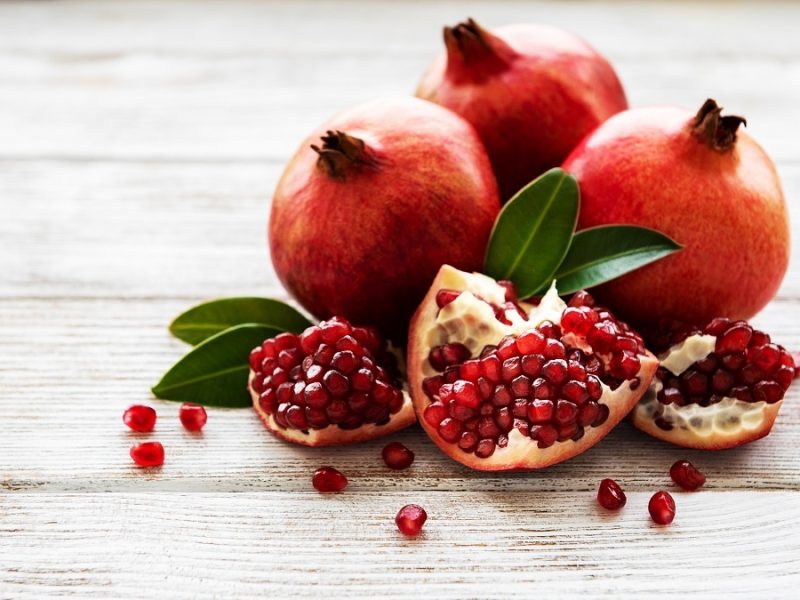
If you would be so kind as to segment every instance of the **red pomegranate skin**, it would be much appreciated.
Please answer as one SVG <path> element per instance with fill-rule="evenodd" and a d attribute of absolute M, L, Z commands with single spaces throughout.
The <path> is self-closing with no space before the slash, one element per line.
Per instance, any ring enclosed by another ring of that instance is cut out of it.
<path fill-rule="evenodd" d="M 274 194 L 269 225 L 269 242 L 273 264 L 281 281 L 305 308 L 321 319 L 339 315 L 359 325 L 376 325 L 385 335 L 404 342 L 409 319 L 442 264 L 452 264 L 466 270 L 479 270 L 499 205 L 497 187 L 486 152 L 473 128 L 457 115 L 434 104 L 414 98 L 381 99 L 347 110 L 320 127 L 302 144 L 286 168 Z M 364 141 L 371 164 L 346 164 L 340 177 L 331 175 L 310 145 L 320 146 L 320 138 L 329 130 L 340 131 Z"/>
<path fill-rule="evenodd" d="M 502 200 L 508 200 L 521 188 L 546 170 L 559 165 L 586 134 L 614 114 L 627 108 L 627 101 L 621 83 L 608 61 L 577 36 L 554 27 L 532 24 L 507 25 L 487 31 L 470 22 L 456 27 L 477 27 L 489 46 L 503 60 L 482 60 L 474 54 L 465 57 L 456 44 L 448 43 L 448 51 L 437 58 L 424 76 L 416 92 L 417 96 L 436 102 L 460 114 L 476 128 L 487 149 L 497 178 Z"/>
<path fill-rule="evenodd" d="M 685 247 L 681 251 L 598 287 L 593 293 L 626 320 L 642 326 L 663 318 L 703 324 L 720 315 L 734 319 L 750 319 L 774 296 L 786 271 L 789 258 L 790 236 L 787 208 L 775 167 L 762 148 L 748 135 L 739 129 L 732 147 L 725 151 L 715 150 L 691 133 L 695 115 L 691 111 L 673 107 L 636 108 L 614 116 L 587 137 L 569 156 L 562 167 L 578 179 L 582 195 L 578 229 L 617 223 L 635 224 L 661 230 Z"/>

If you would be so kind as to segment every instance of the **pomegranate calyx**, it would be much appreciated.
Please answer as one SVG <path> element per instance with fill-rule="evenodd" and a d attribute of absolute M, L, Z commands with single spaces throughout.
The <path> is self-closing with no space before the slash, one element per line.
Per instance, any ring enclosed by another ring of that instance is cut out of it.
<path fill-rule="evenodd" d="M 712 99 L 707 99 L 697 113 L 692 123 L 693 135 L 714 151 L 725 152 L 731 149 L 735 144 L 737 136 L 737 131 L 740 125 L 747 125 L 746 118 L 733 115 L 721 116 L 722 108 Z"/>
<path fill-rule="evenodd" d="M 469 18 L 465 21 L 453 27 L 445 27 L 443 31 L 444 40 L 447 50 L 447 72 L 455 81 L 472 80 L 481 80 L 491 75 L 507 69 L 517 54 L 508 44 L 482 27 L 473 18 Z"/>
<path fill-rule="evenodd" d="M 348 170 L 352 167 L 357 165 L 371 167 L 377 166 L 379 162 L 377 158 L 369 149 L 363 140 L 338 130 L 334 131 L 328 130 L 325 135 L 321 137 L 322 145 L 311 144 L 311 148 L 319 155 L 317 163 L 319 167 L 325 169 L 330 176 L 337 179 L 344 179 Z"/>

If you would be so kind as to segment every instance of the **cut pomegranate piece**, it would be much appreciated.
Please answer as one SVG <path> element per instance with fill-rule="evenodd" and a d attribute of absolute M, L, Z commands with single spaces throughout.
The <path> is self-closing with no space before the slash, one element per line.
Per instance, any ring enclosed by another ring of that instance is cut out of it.
<path fill-rule="evenodd" d="M 151 407 L 144 405 L 132 405 L 123 413 L 123 421 L 131 430 L 139 432 L 149 432 L 153 430 L 157 419 L 156 411 Z"/>
<path fill-rule="evenodd" d="M 200 405 L 192 403 L 185 403 L 181 405 L 179 412 L 179 418 L 182 424 L 187 431 L 197 432 L 201 431 L 207 422 L 207 413 L 204 407 Z"/>
<path fill-rule="evenodd" d="M 401 508 L 396 516 L 395 521 L 398 528 L 404 535 L 412 537 L 418 535 L 427 519 L 427 513 L 421 506 L 414 504 L 410 504 Z"/>
<path fill-rule="evenodd" d="M 403 470 L 409 467 L 414 462 L 415 454 L 401 443 L 397 442 L 393 442 L 386 445 L 382 451 L 382 457 L 386 465 L 393 470 Z"/>
<path fill-rule="evenodd" d="M 794 377 L 795 365 L 793 357 L 782 347 L 771 342 L 770 335 L 754 329 L 747 322 L 716 318 L 701 329 L 671 322 L 652 336 L 652 347 L 659 352 L 660 366 L 649 390 L 632 413 L 633 425 L 657 438 L 683 447 L 714 450 L 738 446 L 766 436 L 771 430 L 785 394 Z"/>
<path fill-rule="evenodd" d="M 706 477 L 687 460 L 679 460 L 674 463 L 670 469 L 670 475 L 673 481 L 683 489 L 689 491 L 694 491 L 703 486 L 706 481 Z"/>
<path fill-rule="evenodd" d="M 465 273 L 444 265 L 411 323 L 408 351 L 408 370 L 411 393 L 420 423 L 434 442 L 451 458 L 478 470 L 513 470 L 541 468 L 566 460 L 587 450 L 603 438 L 641 398 L 657 369 L 657 359 L 644 348 L 641 337 L 603 308 L 594 305 L 588 293 L 581 296 L 581 310 L 569 309 L 552 288 L 536 306 L 508 299 L 508 283 L 502 286 L 485 275 Z M 436 300 L 441 290 L 460 292 L 442 307 Z"/>
<path fill-rule="evenodd" d="M 303 334 L 284 333 L 269 339 L 251 352 L 249 386 L 255 410 L 267 428 L 278 437 L 296 443 L 311 446 L 341 445 L 371 439 L 392 433 L 413 423 L 415 416 L 408 394 L 401 388 L 397 357 L 372 328 L 355 327 L 342 318 L 334 318 L 304 330 Z"/>
<path fill-rule="evenodd" d="M 623 491 L 617 482 L 611 479 L 602 480 L 598 489 L 597 498 L 599 504 L 609 510 L 618 510 L 626 504 L 627 498 Z"/>
<path fill-rule="evenodd" d="M 321 467 L 315 471 L 312 477 L 312 485 L 318 492 L 327 493 L 340 492 L 347 486 L 348 482 L 346 476 L 336 469 L 330 466 Z"/>
<path fill-rule="evenodd" d="M 654 522 L 661 525 L 665 525 L 670 524 L 674 520 L 676 509 L 674 500 L 668 492 L 664 491 L 657 491 L 651 498 L 648 505 L 649 512 Z"/>
<path fill-rule="evenodd" d="M 135 464 L 140 467 L 153 467 L 163 465 L 164 459 L 164 449 L 161 443 L 154 441 L 150 442 L 145 442 L 132 446 L 130 450 L 130 455 Z"/>

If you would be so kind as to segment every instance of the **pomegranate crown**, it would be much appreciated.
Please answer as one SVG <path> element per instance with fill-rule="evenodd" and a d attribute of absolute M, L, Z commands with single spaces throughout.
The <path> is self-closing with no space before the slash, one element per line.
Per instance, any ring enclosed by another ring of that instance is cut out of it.
<path fill-rule="evenodd" d="M 722 108 L 712 99 L 707 99 L 697 113 L 692 123 L 692 128 L 695 136 L 713 150 L 724 152 L 730 150 L 735 144 L 737 136 L 737 131 L 740 125 L 747 125 L 745 117 L 731 115 L 721 116 Z"/>
<path fill-rule="evenodd" d="M 469 18 L 464 22 L 460 23 L 453 27 L 445 27 L 443 31 L 444 40 L 447 50 L 447 70 L 451 77 L 458 79 L 477 79 L 484 78 L 494 73 L 507 69 L 511 62 L 518 55 L 508 44 L 482 27 L 473 18 Z"/>
<path fill-rule="evenodd" d="M 369 149 L 363 140 L 339 130 L 328 130 L 325 135 L 321 136 L 322 145 L 311 144 L 311 148 L 318 154 L 317 165 L 324 169 L 332 178 L 344 179 L 348 170 L 356 166 L 376 167 L 379 161 Z"/>

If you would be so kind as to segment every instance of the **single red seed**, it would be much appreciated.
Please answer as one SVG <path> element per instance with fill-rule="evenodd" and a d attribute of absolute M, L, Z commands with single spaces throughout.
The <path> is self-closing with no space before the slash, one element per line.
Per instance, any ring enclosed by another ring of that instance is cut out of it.
<path fill-rule="evenodd" d="M 189 431 L 196 432 L 202 430 L 207 421 L 207 413 L 204 407 L 198 404 L 190 403 L 183 403 L 179 410 L 179 418 L 185 429 Z"/>
<path fill-rule="evenodd" d="M 670 467 L 670 476 L 675 483 L 685 490 L 694 491 L 703 486 L 706 481 L 706 477 L 687 460 L 678 460 Z"/>
<path fill-rule="evenodd" d="M 625 494 L 617 482 L 612 479 L 603 479 L 600 484 L 597 494 L 597 500 L 600 505 L 609 510 L 617 510 L 623 507 L 626 503 L 627 499 Z"/>
<path fill-rule="evenodd" d="M 130 450 L 130 455 L 135 464 L 140 467 L 153 467 L 163 465 L 164 459 L 164 449 L 161 443 L 153 441 L 149 442 L 145 442 L 132 446 Z"/>
<path fill-rule="evenodd" d="M 395 522 L 400 532 L 407 536 L 412 537 L 418 535 L 427 519 L 427 513 L 421 506 L 414 504 L 409 504 L 400 509 L 395 518 Z"/>
<path fill-rule="evenodd" d="M 347 486 L 348 482 L 346 476 L 336 469 L 329 466 L 325 466 L 316 470 L 312 477 L 312 485 L 317 491 L 325 493 L 332 492 L 340 492 Z"/>
<path fill-rule="evenodd" d="M 156 411 L 151 407 L 143 405 L 131 405 L 123 414 L 123 422 L 131 429 L 138 432 L 148 432 L 152 431 L 155 425 L 157 417 Z"/>
<path fill-rule="evenodd" d="M 447 417 L 447 408 L 440 402 L 435 402 L 427 406 L 423 414 L 423 417 L 428 424 L 438 428 L 439 424 Z"/>
<path fill-rule="evenodd" d="M 753 332 L 752 328 L 744 322 L 737 322 L 728 329 L 717 339 L 715 350 L 718 354 L 726 354 L 736 352 L 742 352 L 747 349 L 749 343 Z"/>
<path fill-rule="evenodd" d="M 657 491 L 651 498 L 648 505 L 648 509 L 652 519 L 656 524 L 666 525 L 672 523 L 675 516 L 676 509 L 674 500 L 668 492 L 664 491 Z"/>
<path fill-rule="evenodd" d="M 535 329 L 531 329 L 521 334 L 517 340 L 517 346 L 522 354 L 533 354 L 540 353 L 544 350 L 546 343 L 546 338 L 541 332 Z"/>
<path fill-rule="evenodd" d="M 442 289 L 437 292 L 436 299 L 437 307 L 442 308 L 447 305 L 454 301 L 461 293 L 460 291 L 447 289 Z"/>
<path fill-rule="evenodd" d="M 413 463 L 415 456 L 413 452 L 399 442 L 391 442 L 384 447 L 382 451 L 382 457 L 386 465 L 393 470 L 402 470 L 407 468 Z"/>

